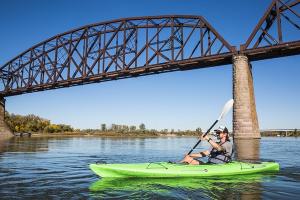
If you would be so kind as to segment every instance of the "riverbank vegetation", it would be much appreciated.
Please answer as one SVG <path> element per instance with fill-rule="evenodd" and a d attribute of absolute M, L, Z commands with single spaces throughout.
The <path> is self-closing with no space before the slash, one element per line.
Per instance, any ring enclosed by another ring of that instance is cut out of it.
<path fill-rule="evenodd" d="M 11 114 L 7 112 L 6 111 L 5 118 L 6 123 L 10 129 L 14 132 L 19 132 L 40 133 L 46 133 L 73 132 L 74 130 L 70 125 L 60 124 L 53 124 L 48 120 L 31 114 L 26 116 Z"/>
<path fill-rule="evenodd" d="M 95 135 L 107 135 L 111 136 L 115 135 L 124 136 L 172 136 L 170 135 L 179 136 L 198 136 L 202 134 L 202 132 L 201 128 L 197 128 L 196 130 L 178 130 L 170 129 L 172 130 L 166 129 L 159 130 L 153 129 L 147 129 L 145 124 L 142 123 L 138 126 L 130 125 L 132 126 L 124 125 L 112 124 L 108 127 L 105 123 L 100 125 L 100 129 L 86 129 L 80 130 L 80 132 Z"/>
<path fill-rule="evenodd" d="M 143 122 L 138 126 L 130 125 L 132 126 L 115 124 L 108 125 L 103 123 L 99 125 L 99 129 L 75 129 L 69 125 L 61 124 L 53 124 L 50 120 L 42 118 L 38 116 L 30 114 L 25 116 L 7 113 L 6 111 L 5 120 L 10 129 L 15 133 L 30 133 L 33 135 L 62 135 L 69 136 L 84 135 L 107 136 L 173 136 L 198 136 L 202 134 L 201 128 L 197 128 L 196 130 L 184 130 L 164 129 L 160 130 L 152 129 L 147 129 L 145 124 Z M 274 136 L 289 137 L 300 137 L 300 129 L 287 129 L 285 130 L 266 130 L 261 132 L 262 137 Z"/>
<path fill-rule="evenodd" d="M 188 136 L 192 136 L 201 135 L 202 131 L 200 127 L 195 130 L 178 130 L 170 129 L 172 130 L 165 129 L 161 130 L 151 129 L 147 129 L 145 124 L 143 122 L 138 126 L 131 125 L 131 126 L 114 124 L 108 125 L 104 124 L 100 124 L 99 129 L 75 129 L 69 125 L 61 124 L 53 124 L 50 120 L 42 118 L 38 116 L 30 114 L 25 116 L 13 114 L 6 112 L 5 120 L 10 129 L 15 133 L 27 133 L 43 135 L 51 134 L 54 135 L 87 135 L 120 136 L 155 136 L 172 135 L 176 135 L 180 136 L 183 135 Z"/>

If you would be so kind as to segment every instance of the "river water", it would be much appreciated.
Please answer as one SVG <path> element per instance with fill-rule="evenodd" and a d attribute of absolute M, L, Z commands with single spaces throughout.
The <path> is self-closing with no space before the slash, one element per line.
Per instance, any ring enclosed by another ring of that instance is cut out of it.
<path fill-rule="evenodd" d="M 143 162 L 174 161 L 178 160 L 196 143 L 197 139 L 192 137 L 131 138 L 74 137 L 76 138 L 17 138 L 4 142 L 0 142 L 0 199 L 300 199 L 300 138 L 261 138 L 260 143 L 259 158 L 276 161 L 280 163 L 281 168 L 278 174 L 238 176 L 225 178 L 193 179 L 133 179 L 123 180 L 115 179 L 101 180 L 89 170 L 88 164 L 98 161 L 104 161 L 108 163 L 134 163 Z M 197 150 L 203 150 L 207 148 L 207 143 L 203 143 Z"/>

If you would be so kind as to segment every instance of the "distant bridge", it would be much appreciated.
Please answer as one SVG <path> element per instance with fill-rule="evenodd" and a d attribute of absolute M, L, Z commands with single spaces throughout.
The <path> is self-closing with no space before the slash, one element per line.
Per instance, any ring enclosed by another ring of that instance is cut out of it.
<path fill-rule="evenodd" d="M 260 131 L 263 137 L 264 136 L 283 136 L 287 137 L 291 136 L 296 137 L 300 136 L 300 129 L 294 128 L 296 129 L 268 129 L 260 130 Z"/>
<path fill-rule="evenodd" d="M 296 131 L 294 130 L 299 131 L 300 129 L 299 128 L 296 128 L 292 129 L 262 129 L 260 130 L 261 132 L 265 131 L 266 132 L 270 132 L 275 131 L 273 132 L 280 131 L 285 131 L 283 132 L 292 131 Z"/>
<path fill-rule="evenodd" d="M 235 100 L 234 115 L 234 129 L 254 124 L 252 128 L 241 128 L 248 131 L 250 135 L 254 132 L 258 133 L 258 125 L 256 114 L 251 72 L 247 69 L 250 61 L 260 60 L 300 54 L 300 17 L 299 6 L 300 0 L 287 1 L 279 0 L 273 0 L 245 43 L 238 48 L 231 45 L 214 29 L 212 25 L 201 16 L 172 15 L 162 16 L 127 18 L 88 25 L 55 36 L 28 49 L 0 67 L 0 97 L 4 97 L 34 92 L 85 84 L 175 71 L 217 66 L 233 63 L 234 67 L 234 96 Z"/>

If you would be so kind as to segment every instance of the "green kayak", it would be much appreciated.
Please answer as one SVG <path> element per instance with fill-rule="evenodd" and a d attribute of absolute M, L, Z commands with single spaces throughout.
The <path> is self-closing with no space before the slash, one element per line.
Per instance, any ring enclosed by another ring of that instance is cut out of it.
<path fill-rule="evenodd" d="M 222 164 L 213 164 L 193 165 L 177 164 L 164 162 L 148 163 L 124 164 L 90 164 L 90 168 L 93 172 L 101 177 L 154 177 L 198 177 L 221 176 L 226 176 L 247 174 L 251 174 L 265 172 L 275 172 L 279 171 L 279 164 L 274 162 L 249 163 L 244 162 L 240 162 L 234 161 L 234 162 Z"/>

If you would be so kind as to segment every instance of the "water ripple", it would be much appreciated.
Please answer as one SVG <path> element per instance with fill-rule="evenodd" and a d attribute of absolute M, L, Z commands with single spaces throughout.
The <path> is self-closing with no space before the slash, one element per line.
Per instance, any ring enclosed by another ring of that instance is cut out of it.
<path fill-rule="evenodd" d="M 120 181 L 108 183 L 100 179 L 89 170 L 88 165 L 95 162 L 120 163 L 155 162 L 181 159 L 183 154 L 193 146 L 196 140 L 195 138 L 174 138 L 118 138 L 71 138 L 23 139 L 13 140 L 1 146 L 0 161 L 0 199 L 114 199 L 245 199 L 297 199 L 300 195 L 300 154 L 298 149 L 299 139 L 291 138 L 262 138 L 261 143 L 261 150 L 260 155 L 262 159 L 272 159 L 281 164 L 281 171 L 276 175 L 253 177 L 249 179 L 238 178 L 234 179 L 205 179 L 177 180 L 132 180 L 124 183 Z M 198 147 L 199 151 L 208 148 L 204 145 Z"/>

